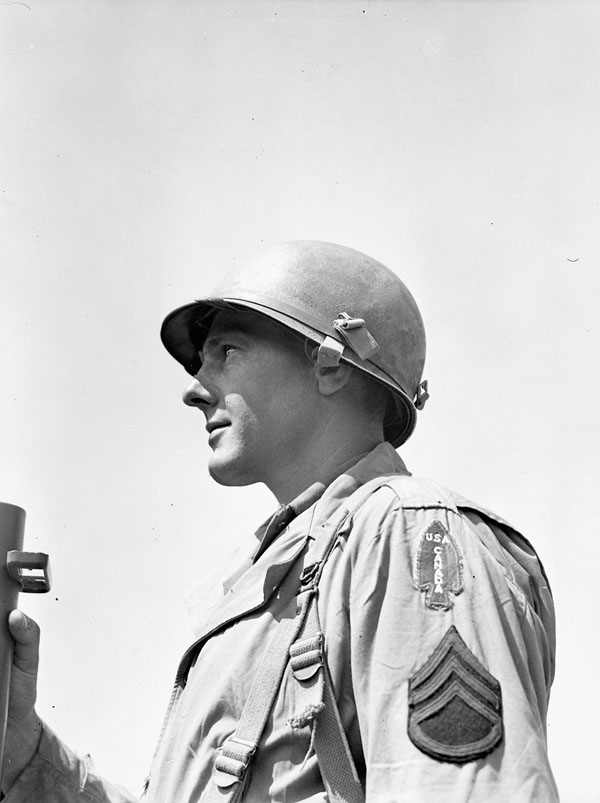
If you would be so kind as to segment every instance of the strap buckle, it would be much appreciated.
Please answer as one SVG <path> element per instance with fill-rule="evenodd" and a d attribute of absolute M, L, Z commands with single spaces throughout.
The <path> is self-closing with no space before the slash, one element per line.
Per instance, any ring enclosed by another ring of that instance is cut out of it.
<path fill-rule="evenodd" d="M 319 561 L 304 567 L 299 579 L 301 588 L 302 590 L 306 590 L 311 587 L 315 587 L 315 580 L 317 577 L 321 564 Z"/>
<path fill-rule="evenodd" d="M 317 364 L 322 367 L 337 367 L 344 352 L 344 345 L 328 335 L 318 348 L 317 353 Z"/>
<path fill-rule="evenodd" d="M 354 318 L 345 312 L 341 312 L 333 323 L 335 329 L 358 356 L 362 360 L 367 360 L 380 350 L 378 343 L 368 330 L 364 319 L 360 318 Z"/>
<path fill-rule="evenodd" d="M 323 649 L 324 637 L 322 632 L 317 632 L 306 638 L 297 641 L 292 644 L 289 651 L 290 655 L 290 665 L 295 678 L 300 681 L 306 680 L 314 676 L 319 669 L 323 666 Z"/>
<path fill-rule="evenodd" d="M 414 401 L 415 406 L 417 410 L 422 410 L 424 407 L 427 400 L 429 399 L 428 382 L 427 380 L 423 380 L 418 386 Z"/>
<path fill-rule="evenodd" d="M 51 575 L 48 555 L 43 553 L 24 552 L 19 550 L 10 550 L 7 554 L 6 570 L 12 579 L 19 583 L 23 592 L 34 593 L 47 593 L 51 587 Z"/>
<path fill-rule="evenodd" d="M 242 782 L 256 748 L 254 743 L 244 740 L 234 735 L 227 738 L 223 743 L 215 760 L 213 778 L 216 785 L 221 788 L 227 788 L 237 783 Z"/>

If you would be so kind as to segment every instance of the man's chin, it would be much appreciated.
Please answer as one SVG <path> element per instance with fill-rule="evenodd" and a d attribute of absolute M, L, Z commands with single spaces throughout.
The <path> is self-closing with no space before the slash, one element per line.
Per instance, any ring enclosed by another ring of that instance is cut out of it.
<path fill-rule="evenodd" d="M 238 470 L 230 462 L 224 463 L 223 461 L 214 459 L 214 454 L 212 459 L 209 460 L 208 467 L 209 474 L 214 481 L 223 486 L 232 487 L 239 487 L 253 484 L 259 480 L 248 477 Z"/>

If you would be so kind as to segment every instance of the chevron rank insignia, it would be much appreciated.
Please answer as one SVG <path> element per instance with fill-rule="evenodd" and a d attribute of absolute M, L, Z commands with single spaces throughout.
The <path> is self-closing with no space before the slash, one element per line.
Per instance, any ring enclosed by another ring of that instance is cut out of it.
<path fill-rule="evenodd" d="M 498 682 L 469 649 L 453 625 L 423 666 L 410 678 L 408 689 L 408 736 L 419 750 L 437 760 L 459 764 L 479 759 L 487 755 L 502 743 L 503 733 L 501 688 Z"/>
<path fill-rule="evenodd" d="M 414 582 L 417 589 L 426 592 L 425 605 L 431 609 L 448 610 L 454 604 L 450 594 L 459 595 L 463 589 L 461 563 L 458 549 L 451 535 L 444 525 L 438 520 L 433 520 L 422 534 L 419 541 L 414 574 Z"/>

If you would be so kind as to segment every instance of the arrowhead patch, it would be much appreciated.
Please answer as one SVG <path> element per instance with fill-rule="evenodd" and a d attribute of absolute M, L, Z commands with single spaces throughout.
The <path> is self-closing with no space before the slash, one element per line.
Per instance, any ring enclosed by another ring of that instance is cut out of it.
<path fill-rule="evenodd" d="M 461 564 L 459 551 L 451 535 L 441 521 L 435 519 L 428 526 L 420 537 L 415 566 L 414 579 L 416 588 L 421 591 L 426 591 L 425 604 L 432 609 L 447 610 L 452 607 L 453 601 L 449 594 L 459 595 L 463 589 Z"/>
<path fill-rule="evenodd" d="M 482 758 L 499 746 L 503 739 L 502 702 L 500 684 L 469 649 L 453 625 L 423 666 L 410 678 L 408 689 L 408 736 L 418 749 L 437 760 L 460 764 Z"/>

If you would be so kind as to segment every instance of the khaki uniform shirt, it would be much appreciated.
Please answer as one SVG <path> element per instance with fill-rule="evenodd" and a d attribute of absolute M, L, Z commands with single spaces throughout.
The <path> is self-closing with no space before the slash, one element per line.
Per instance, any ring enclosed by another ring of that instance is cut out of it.
<path fill-rule="evenodd" d="M 198 642 L 185 655 L 153 762 L 143 803 L 201 803 L 206 797 L 217 749 L 234 732 L 273 630 L 298 588 L 307 543 L 363 482 L 393 474 L 393 482 L 373 493 L 354 516 L 351 527 L 328 559 L 319 586 L 318 609 L 325 640 L 327 660 L 340 713 L 368 803 L 401 803 L 520 801 L 551 803 L 558 799 L 546 752 L 546 712 L 554 668 L 554 619 L 551 596 L 537 556 L 527 541 L 501 519 L 426 480 L 410 477 L 393 447 L 383 443 L 325 489 L 312 488 L 292 505 L 297 515 L 280 533 L 274 523 L 258 532 L 263 544 L 254 543 L 235 574 L 207 603 L 205 588 L 193 593 L 189 605 Z M 293 731 L 288 722 L 297 713 L 298 685 L 288 668 L 254 759 L 244 800 L 250 803 L 325 803 L 327 799 L 308 727 Z M 69 752 L 48 730 L 44 732 L 38 753 L 6 798 L 7 803 L 89 801 L 131 803 L 133 797 L 99 779 L 88 763 Z M 464 745 L 482 736 L 484 745 L 476 755 L 465 754 Z M 458 684 L 447 690 L 451 668 L 458 670 Z"/>

